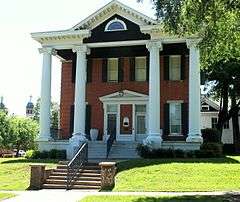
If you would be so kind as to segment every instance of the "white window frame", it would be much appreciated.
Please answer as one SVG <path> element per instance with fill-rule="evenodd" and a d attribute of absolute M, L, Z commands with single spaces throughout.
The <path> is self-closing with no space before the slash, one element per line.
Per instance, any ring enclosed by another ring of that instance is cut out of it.
<path fill-rule="evenodd" d="M 218 118 L 216 117 L 211 117 L 211 127 L 214 129 L 216 129 L 218 121 Z M 216 127 L 214 128 L 213 126 L 215 123 Z M 214 119 L 216 122 L 213 122 Z"/>
<path fill-rule="evenodd" d="M 135 57 L 135 81 L 139 82 L 143 82 L 147 80 L 147 57 L 145 56 L 141 57 Z M 145 59 L 145 79 L 142 80 L 137 78 L 137 69 L 143 69 L 141 68 L 137 68 L 136 64 L 136 60 L 139 59 Z"/>
<path fill-rule="evenodd" d="M 118 67 L 119 69 L 118 62 L 118 58 L 108 58 L 107 61 L 107 82 L 112 83 L 118 83 Z M 109 71 L 110 73 L 109 68 L 109 62 L 108 64 L 109 60 L 117 60 L 117 72 L 116 70 L 117 74 L 117 79 L 115 80 L 110 80 L 109 77 Z"/>
<path fill-rule="evenodd" d="M 209 110 L 209 105 L 202 105 L 201 107 L 202 111 L 204 107 L 205 109 L 205 106 L 208 112 Z M 205 111 L 205 110 L 204 109 L 204 111 Z"/>
<path fill-rule="evenodd" d="M 127 26 L 126 26 L 125 22 L 119 19 L 116 18 L 108 22 L 106 26 L 105 27 L 105 32 L 109 32 L 120 31 L 126 31 L 127 30 Z M 113 23 L 115 23 L 116 22 L 121 23 L 123 25 L 124 29 L 121 29 L 109 30 L 109 26 Z"/>
<path fill-rule="evenodd" d="M 170 55 L 169 58 L 169 80 L 174 81 L 180 81 L 181 79 L 181 55 Z M 172 74 L 171 71 L 172 73 L 172 67 L 171 58 L 179 58 L 180 62 L 179 69 L 179 79 L 173 79 L 171 78 Z"/>
<path fill-rule="evenodd" d="M 182 105 L 183 101 L 181 100 L 177 101 L 170 101 L 166 102 L 169 104 L 169 136 L 183 136 L 182 127 Z M 171 104 L 180 104 L 180 133 L 172 133 L 171 130 L 171 111 L 170 107 L 171 109 Z"/>

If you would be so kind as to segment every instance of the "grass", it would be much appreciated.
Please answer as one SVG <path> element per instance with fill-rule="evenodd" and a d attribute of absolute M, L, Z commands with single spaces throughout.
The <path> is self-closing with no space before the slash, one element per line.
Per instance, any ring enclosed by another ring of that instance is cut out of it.
<path fill-rule="evenodd" d="M 30 165 L 34 163 L 43 163 L 47 165 L 47 167 L 52 167 L 56 166 L 57 160 L 30 160 L 23 158 L 0 158 L 0 190 L 25 190 L 28 188 L 30 179 Z"/>
<path fill-rule="evenodd" d="M 112 191 L 184 191 L 225 191 L 240 190 L 240 156 L 230 156 L 225 158 L 201 159 L 170 159 L 148 160 L 144 159 L 124 161 L 118 163 L 118 173 L 116 177 L 116 184 Z"/>
<path fill-rule="evenodd" d="M 10 198 L 11 198 L 17 195 L 10 193 L 0 193 L 0 201 Z"/>
<path fill-rule="evenodd" d="M 229 201 L 229 199 L 235 199 L 228 196 L 186 196 L 166 197 L 155 197 L 137 196 L 90 196 L 81 200 L 80 202 L 126 202 L 220 202 Z"/>

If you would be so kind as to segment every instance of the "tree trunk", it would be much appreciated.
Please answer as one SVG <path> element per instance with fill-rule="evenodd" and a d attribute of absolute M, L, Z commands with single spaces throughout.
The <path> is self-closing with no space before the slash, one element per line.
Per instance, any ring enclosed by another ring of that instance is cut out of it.
<path fill-rule="evenodd" d="M 222 106 L 220 106 L 220 110 L 218 115 L 218 119 L 217 128 L 219 131 L 221 135 L 222 138 L 222 136 L 223 126 L 226 120 L 226 118 L 228 114 L 228 85 L 224 85 L 222 91 L 221 98 L 222 102 Z"/>
<path fill-rule="evenodd" d="M 233 134 L 233 141 L 235 149 L 235 152 L 240 153 L 240 138 L 239 121 L 239 116 L 238 118 L 239 111 L 239 107 L 237 111 L 236 109 L 233 113 L 232 118 Z M 235 108 L 237 104 L 236 103 L 236 99 L 235 92 L 233 92 L 232 95 L 231 99 L 232 109 L 234 106 Z"/>

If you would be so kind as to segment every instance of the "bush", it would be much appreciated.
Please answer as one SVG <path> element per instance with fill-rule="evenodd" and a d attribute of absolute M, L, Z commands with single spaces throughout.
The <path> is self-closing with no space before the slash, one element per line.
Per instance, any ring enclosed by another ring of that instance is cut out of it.
<path fill-rule="evenodd" d="M 179 149 L 176 150 L 172 149 L 160 149 L 150 150 L 147 146 L 140 144 L 136 147 L 138 148 L 136 149 L 139 155 L 144 158 L 207 158 L 218 157 L 222 157 L 222 144 L 214 143 L 204 143 L 200 148 L 200 150 L 190 151 L 186 151 Z"/>
<path fill-rule="evenodd" d="M 202 129 L 201 131 L 203 139 L 203 142 L 206 143 L 221 143 L 221 137 L 220 133 L 217 129 L 207 128 L 206 129 Z"/>
<path fill-rule="evenodd" d="M 202 153 L 202 155 L 205 155 L 207 157 L 222 157 L 223 153 L 223 145 L 218 143 L 203 143 L 201 146 L 200 150 Z"/>
<path fill-rule="evenodd" d="M 58 150 L 52 149 L 54 150 L 47 151 L 43 151 L 41 152 L 37 150 L 28 150 L 26 153 L 25 157 L 28 159 L 62 159 L 60 160 L 66 159 L 66 150 Z"/>

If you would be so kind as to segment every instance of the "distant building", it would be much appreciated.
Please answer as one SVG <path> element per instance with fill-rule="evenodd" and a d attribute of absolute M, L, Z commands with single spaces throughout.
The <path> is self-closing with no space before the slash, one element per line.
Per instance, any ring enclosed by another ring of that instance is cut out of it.
<path fill-rule="evenodd" d="M 6 112 L 8 111 L 4 103 L 3 102 L 3 98 L 4 100 L 3 96 L 1 96 L 0 101 L 0 108 L 1 112 L 2 110 Z"/>
<path fill-rule="evenodd" d="M 28 117 L 32 117 L 33 115 L 34 104 L 33 104 L 32 100 L 32 96 L 30 96 L 30 99 L 26 106 L 26 116 Z"/>
<path fill-rule="evenodd" d="M 216 128 L 218 120 L 219 106 L 219 105 L 210 99 L 206 97 L 202 97 L 201 100 L 201 127 L 202 129 L 207 128 Z M 231 119 L 225 123 L 223 127 L 222 139 L 222 143 L 227 144 L 233 144 L 233 132 L 232 119 Z M 240 124 L 240 120 L 239 118 L 239 122 Z"/>

